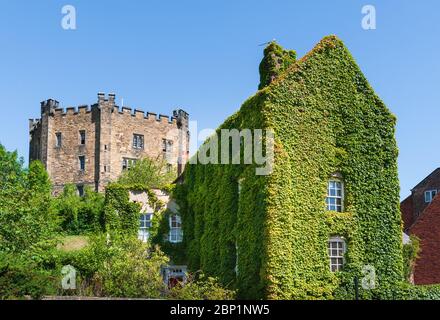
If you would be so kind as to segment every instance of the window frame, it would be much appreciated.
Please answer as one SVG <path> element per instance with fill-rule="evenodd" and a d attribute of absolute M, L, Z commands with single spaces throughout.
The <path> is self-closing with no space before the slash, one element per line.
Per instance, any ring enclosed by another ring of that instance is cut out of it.
<path fill-rule="evenodd" d="M 172 151 L 173 140 L 168 139 L 164 138 L 162 140 L 162 151 L 165 153 L 171 153 Z"/>
<path fill-rule="evenodd" d="M 133 138 L 132 145 L 133 149 L 140 150 L 144 150 L 144 141 L 145 143 L 144 135 L 140 134 L 133 133 Z"/>
<path fill-rule="evenodd" d="M 181 216 L 177 214 L 173 214 L 169 216 L 169 234 L 168 239 L 170 243 L 181 243 L 183 240 L 183 232 L 182 227 Z M 173 226 L 173 223 L 176 223 L 176 226 Z M 175 221 L 173 221 L 173 218 L 175 218 Z"/>
<path fill-rule="evenodd" d="M 86 131 L 84 130 L 79 130 L 79 143 L 82 147 L 83 146 L 86 144 Z"/>
<path fill-rule="evenodd" d="M 424 193 L 424 199 L 425 203 L 431 203 L 438 193 L 438 190 L 434 189 L 429 189 L 431 190 L 426 190 Z M 428 193 L 430 197 L 430 201 L 427 201 L 427 197 Z"/>
<path fill-rule="evenodd" d="M 122 160 L 122 171 L 129 170 L 135 165 L 138 159 L 132 158 L 128 158 L 124 157 Z"/>
<path fill-rule="evenodd" d="M 55 135 L 56 140 L 55 143 L 55 147 L 57 148 L 61 148 L 62 146 L 62 133 L 60 132 L 56 132 Z"/>
<path fill-rule="evenodd" d="M 326 205 L 326 211 L 344 212 L 345 192 L 345 188 L 344 181 L 338 177 L 332 177 L 328 180 L 327 184 Z M 341 195 L 340 196 L 336 195 L 331 195 L 330 188 L 330 183 L 332 182 L 339 183 L 341 187 L 339 188 L 341 189 L 335 188 L 335 192 L 340 191 Z M 330 199 L 335 199 L 335 204 L 331 204 L 327 201 Z M 335 209 L 330 209 L 331 205 L 335 207 Z M 340 204 L 336 203 L 339 198 L 340 200 Z M 340 210 L 338 210 L 338 207 L 340 207 Z"/>
<path fill-rule="evenodd" d="M 327 244 L 329 263 L 329 267 L 331 272 L 339 272 L 343 271 L 346 261 L 345 257 L 347 250 L 347 246 L 345 238 L 341 236 L 331 236 L 328 240 L 328 246 Z M 337 243 L 338 244 L 335 248 L 331 245 L 335 243 Z M 337 255 L 333 255 L 333 250 L 337 251 Z M 335 262 L 334 264 L 332 259 L 336 259 L 336 264 Z M 341 249 L 339 246 L 341 243 L 342 245 Z M 340 250 L 342 250 L 342 254 L 340 254 Z M 332 268 L 335 267 L 335 269 Z"/>
<path fill-rule="evenodd" d="M 86 170 L 86 159 L 85 155 L 80 155 L 79 157 L 78 155 L 79 166 L 79 170 L 83 172 L 84 171 Z M 82 160 L 83 158 L 83 162 Z"/>
<path fill-rule="evenodd" d="M 152 226 L 153 213 L 141 213 L 139 219 L 140 224 L 138 232 L 138 237 L 141 241 L 146 242 L 148 241 L 149 237 L 149 231 Z"/>

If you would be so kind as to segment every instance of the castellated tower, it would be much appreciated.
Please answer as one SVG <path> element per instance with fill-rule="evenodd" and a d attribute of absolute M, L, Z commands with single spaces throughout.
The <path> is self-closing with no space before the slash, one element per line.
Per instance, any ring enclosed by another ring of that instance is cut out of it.
<path fill-rule="evenodd" d="M 110 94 L 98 93 L 98 102 L 91 106 L 80 106 L 76 109 L 70 107 L 65 110 L 60 107 L 58 101 L 51 99 L 41 102 L 41 118 L 29 121 L 30 142 L 29 159 L 42 161 L 46 168 L 52 181 L 55 195 L 60 193 L 66 184 L 75 184 L 82 195 L 85 186 L 90 186 L 101 193 L 108 183 L 117 179 L 123 170 L 129 170 L 138 159 L 145 157 L 165 159 L 169 170 L 176 170 L 178 176 L 182 172 L 189 156 L 189 146 L 188 113 L 182 110 L 175 110 L 172 117 L 150 113 L 126 107 L 119 108 L 115 103 L 115 94 Z"/>

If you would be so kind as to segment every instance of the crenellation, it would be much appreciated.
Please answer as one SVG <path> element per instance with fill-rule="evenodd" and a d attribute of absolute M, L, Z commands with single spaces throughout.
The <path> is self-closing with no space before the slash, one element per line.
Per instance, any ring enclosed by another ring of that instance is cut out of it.
<path fill-rule="evenodd" d="M 157 120 L 157 114 L 155 113 L 147 112 L 147 117 L 145 117 L 149 120 Z"/>
<path fill-rule="evenodd" d="M 91 112 L 91 107 L 90 109 L 89 105 L 82 105 L 78 106 L 78 113 L 87 113 Z"/>
<path fill-rule="evenodd" d="M 124 107 L 126 106 L 122 107 L 122 113 L 125 114 L 131 115 L 132 113 L 132 109 L 129 107 Z"/>
<path fill-rule="evenodd" d="M 74 107 L 67 107 L 66 109 L 66 113 L 64 114 L 69 115 L 76 115 L 78 113 L 76 108 Z"/>
<path fill-rule="evenodd" d="M 134 111 L 134 116 L 139 119 L 143 119 L 145 118 L 145 114 L 144 111 L 136 109 Z"/>

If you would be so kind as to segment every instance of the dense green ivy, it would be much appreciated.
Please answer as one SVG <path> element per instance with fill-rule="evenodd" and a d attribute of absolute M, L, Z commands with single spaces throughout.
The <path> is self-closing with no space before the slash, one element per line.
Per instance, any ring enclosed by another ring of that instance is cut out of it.
<path fill-rule="evenodd" d="M 296 52 L 292 50 L 288 51 L 285 50 L 275 42 L 271 42 L 264 50 L 264 57 L 260 64 L 259 68 L 260 74 L 260 80 L 259 89 L 262 89 L 268 85 L 287 69 L 288 67 L 296 61 Z"/>
<path fill-rule="evenodd" d="M 395 138 L 396 120 L 370 86 L 349 52 L 340 40 L 332 36 L 323 39 L 313 50 L 300 60 L 293 62 L 294 55 L 288 55 L 286 72 L 282 68 L 268 83 L 267 76 L 273 73 L 270 61 L 274 51 L 285 52 L 272 43 L 266 51 L 261 67 L 263 89 L 244 103 L 239 111 L 226 120 L 220 128 L 271 128 L 275 134 L 275 163 L 273 173 L 268 176 L 255 176 L 255 165 L 188 165 L 185 171 L 184 182 L 177 197 L 183 218 L 184 244 L 188 266 L 193 270 L 201 269 L 208 274 L 218 276 L 224 284 L 235 285 L 241 298 L 311 299 L 354 298 L 354 276 L 362 277 L 362 267 L 367 264 L 375 267 L 377 278 L 377 289 L 362 292 L 364 298 L 388 298 L 403 281 L 401 222 L 399 210 L 399 184 L 397 172 L 397 148 Z M 324 209 L 328 179 L 336 172 L 342 175 L 345 186 L 345 213 L 329 212 Z M 330 273 L 327 242 L 332 235 L 345 236 L 348 247 L 344 272 Z M 239 179 L 242 187 L 239 196 L 238 189 Z M 278 65 L 285 65 L 281 56 Z M 237 261 L 239 274 L 234 273 Z"/>

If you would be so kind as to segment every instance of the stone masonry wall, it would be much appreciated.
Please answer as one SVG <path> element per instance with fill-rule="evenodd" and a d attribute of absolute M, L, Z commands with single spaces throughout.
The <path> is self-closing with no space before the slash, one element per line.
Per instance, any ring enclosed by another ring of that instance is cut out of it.
<path fill-rule="evenodd" d="M 122 171 L 123 159 L 139 159 L 146 156 L 161 159 L 167 155 L 166 159 L 171 165 L 170 170 L 178 170 L 177 162 L 180 157 L 183 164 L 187 163 L 189 151 L 188 116 L 183 110 L 174 111 L 174 118 L 130 109 L 126 107 L 120 108 L 115 105 L 115 94 L 109 94 L 107 99 L 103 93 L 98 93 L 98 102 L 90 107 L 82 106 L 77 109 L 73 108 L 62 109 L 58 107 L 58 102 L 52 99 L 42 103 L 41 119 L 30 120 L 30 161 L 40 159 L 46 167 L 53 184 L 55 194 L 61 192 L 65 184 L 87 185 L 102 193 L 108 183 L 118 178 Z M 144 135 L 144 148 L 140 150 L 133 148 L 133 134 Z M 171 149 L 167 154 L 163 150 L 163 139 L 172 140 Z M 86 135 L 86 141 L 84 145 L 80 145 L 80 130 L 84 130 Z M 85 156 L 85 170 L 80 170 L 79 156 Z M 62 134 L 62 146 L 56 146 L 57 132 Z"/>

